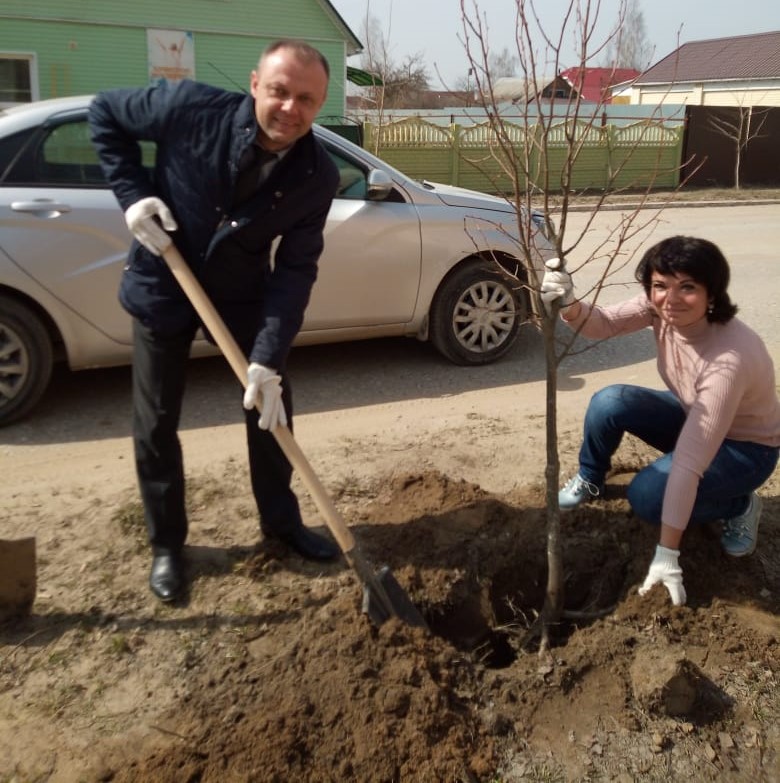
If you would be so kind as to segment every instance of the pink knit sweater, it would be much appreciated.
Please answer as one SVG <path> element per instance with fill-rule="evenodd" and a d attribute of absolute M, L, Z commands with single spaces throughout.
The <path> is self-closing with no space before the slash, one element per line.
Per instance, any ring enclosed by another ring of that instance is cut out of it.
<path fill-rule="evenodd" d="M 711 324 L 704 319 L 682 330 L 662 322 L 646 295 L 642 294 L 614 306 L 601 307 L 582 302 L 579 317 L 565 323 L 588 338 L 603 339 L 652 327 L 657 345 L 657 366 L 662 379 L 679 400 L 688 415 L 677 442 L 663 504 L 662 521 L 672 527 L 681 530 L 687 527 L 701 476 L 711 462 L 725 438 L 753 442 L 770 446 L 780 446 L 780 401 L 777 396 L 773 363 L 761 338 L 743 322 L 735 317 L 725 324 Z"/>

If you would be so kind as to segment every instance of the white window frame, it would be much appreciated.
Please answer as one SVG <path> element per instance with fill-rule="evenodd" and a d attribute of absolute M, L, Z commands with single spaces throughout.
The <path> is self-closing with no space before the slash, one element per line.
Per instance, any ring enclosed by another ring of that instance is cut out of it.
<path fill-rule="evenodd" d="M 31 101 L 36 101 L 40 99 L 38 64 L 37 52 L 7 51 L 0 50 L 0 59 L 5 60 L 22 60 L 28 62 L 30 86 L 31 97 Z M 9 101 L 4 101 L 0 97 L 0 108 L 16 105 L 21 102 Z"/>

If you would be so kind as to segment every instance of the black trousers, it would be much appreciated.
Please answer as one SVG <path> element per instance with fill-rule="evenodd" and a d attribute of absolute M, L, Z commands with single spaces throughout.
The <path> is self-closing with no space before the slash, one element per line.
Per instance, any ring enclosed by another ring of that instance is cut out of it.
<path fill-rule="evenodd" d="M 173 336 L 159 336 L 134 319 L 133 324 L 134 348 L 133 374 L 133 432 L 136 468 L 150 545 L 155 554 L 178 553 L 186 541 L 188 526 L 185 503 L 185 486 L 183 458 L 178 431 L 191 343 L 195 333 L 194 328 Z M 292 468 L 272 434 L 258 428 L 259 413 L 254 410 L 244 411 L 251 483 L 260 516 L 261 529 L 269 534 L 284 533 L 302 524 L 298 501 L 291 487 Z M 282 374 L 282 396 L 290 428 L 292 428 L 292 393 L 287 378 Z M 236 404 L 241 406 L 241 396 L 237 388 Z M 245 353 L 250 346 L 241 345 Z"/>

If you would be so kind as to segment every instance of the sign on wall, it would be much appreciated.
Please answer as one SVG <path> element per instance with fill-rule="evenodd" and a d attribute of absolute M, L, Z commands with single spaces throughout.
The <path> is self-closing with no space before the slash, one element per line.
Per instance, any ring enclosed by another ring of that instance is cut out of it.
<path fill-rule="evenodd" d="M 179 30 L 147 29 L 147 36 L 149 71 L 150 82 L 155 82 L 163 80 L 178 81 L 186 78 L 195 79 L 194 33 Z"/>

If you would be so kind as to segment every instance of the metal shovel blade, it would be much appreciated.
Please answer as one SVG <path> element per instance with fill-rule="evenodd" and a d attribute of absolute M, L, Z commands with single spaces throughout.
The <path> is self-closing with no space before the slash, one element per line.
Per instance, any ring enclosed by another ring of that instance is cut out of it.
<path fill-rule="evenodd" d="M 393 615 L 409 625 L 429 630 L 427 623 L 404 589 L 400 585 L 388 566 L 382 566 L 375 577 L 379 585 L 379 589 L 372 588 L 371 584 L 364 584 L 363 597 L 363 611 L 375 625 L 380 626 Z"/>

